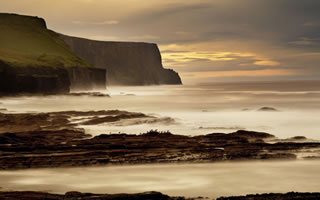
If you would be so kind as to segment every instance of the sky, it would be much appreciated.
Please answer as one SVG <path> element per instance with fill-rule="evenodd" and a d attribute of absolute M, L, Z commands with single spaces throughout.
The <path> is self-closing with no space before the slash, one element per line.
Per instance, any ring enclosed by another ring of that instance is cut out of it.
<path fill-rule="evenodd" d="M 181 76 L 184 83 L 194 83 L 224 81 L 251 81 L 260 80 L 264 81 L 283 80 L 320 80 L 320 0 L 314 0 L 53 0 L 0 0 L 0 12 L 13 13 L 37 16 L 45 18 L 48 28 L 64 34 L 99 40 L 118 41 L 139 41 L 157 43 L 161 51 L 164 67 L 176 70 Z"/>

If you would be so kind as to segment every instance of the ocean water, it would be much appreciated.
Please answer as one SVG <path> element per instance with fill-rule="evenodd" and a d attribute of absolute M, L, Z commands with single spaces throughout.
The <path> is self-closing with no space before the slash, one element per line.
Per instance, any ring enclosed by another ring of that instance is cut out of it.
<path fill-rule="evenodd" d="M 301 135 L 315 139 L 320 139 L 320 81 L 284 81 L 282 82 L 252 82 L 230 83 L 217 83 L 193 85 L 171 86 L 120 87 L 110 87 L 106 90 L 99 92 L 110 94 L 111 97 L 66 96 L 20 97 L 0 98 L 0 108 L 5 108 L 10 112 L 39 112 L 73 110 L 85 111 L 92 110 L 105 110 L 116 109 L 140 112 L 160 117 L 170 117 L 175 119 L 175 123 L 136 124 L 130 123 L 105 124 L 97 126 L 84 126 L 87 132 L 93 135 L 104 133 L 128 133 L 136 134 L 145 132 L 151 129 L 156 129 L 160 131 L 170 131 L 175 134 L 194 135 L 222 132 L 227 133 L 242 129 L 267 132 L 275 135 L 280 138 L 287 138 Z M 266 107 L 274 107 L 278 111 L 259 111 L 259 108 Z"/>
<path fill-rule="evenodd" d="M 98 167 L 76 168 L 42 169 L 21 170 L 7 171 L 0 171 L 0 182 L 1 190 L 31 190 L 44 191 L 56 193 L 64 193 L 68 191 L 75 191 L 99 193 L 133 193 L 149 191 L 159 191 L 169 195 L 178 196 L 196 197 L 201 196 L 213 198 L 222 196 L 241 195 L 260 193 L 284 193 L 292 191 L 301 192 L 319 192 L 320 168 L 319 169 L 320 161 L 312 160 L 314 161 L 276 161 L 230 162 L 199 164 L 162 164 L 123 166 L 112 166 Z"/>
<path fill-rule="evenodd" d="M 6 108 L 8 113 L 76 110 L 80 111 L 117 109 L 130 111 L 141 112 L 159 117 L 173 117 L 174 122 L 146 124 L 137 124 L 133 121 L 125 121 L 114 124 L 104 124 L 96 126 L 83 126 L 87 133 L 94 135 L 105 133 L 142 133 L 152 129 L 157 129 L 161 131 L 170 131 L 175 134 L 194 135 L 221 132 L 227 133 L 242 129 L 267 132 L 275 135 L 280 138 L 287 138 L 299 135 L 320 140 L 320 81 L 292 81 L 288 82 L 269 82 L 225 83 L 173 86 L 119 87 L 110 87 L 101 93 L 108 93 L 112 97 L 66 96 L 54 96 L 12 97 L 0 98 L 0 109 Z M 320 181 L 320 160 L 298 160 L 296 161 L 232 162 L 197 164 L 164 164 L 115 166 L 76 168 L 42 169 L 0 171 L 0 190 L 34 190 L 61 193 L 74 190 L 85 192 L 108 193 L 130 193 L 150 191 L 159 191 L 170 195 L 195 197 L 200 196 L 206 196 L 214 198 L 219 196 L 242 195 L 253 193 L 286 192 L 294 191 L 305 192 L 319 192 Z M 259 111 L 260 107 L 273 107 L 278 111 Z"/>

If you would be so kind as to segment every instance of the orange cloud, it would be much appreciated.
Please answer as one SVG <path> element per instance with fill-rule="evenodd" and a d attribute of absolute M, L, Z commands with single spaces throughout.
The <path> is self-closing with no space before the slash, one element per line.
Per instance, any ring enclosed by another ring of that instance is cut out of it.
<path fill-rule="evenodd" d="M 240 58 L 248 58 L 252 60 L 252 63 L 242 64 L 238 64 L 242 66 L 248 65 L 269 66 L 279 66 L 280 63 L 264 56 L 254 53 L 249 52 L 227 51 L 223 51 L 215 50 L 209 51 L 203 50 L 206 47 L 202 47 L 203 49 L 195 49 L 192 45 L 187 47 L 187 46 L 178 45 L 174 44 L 171 44 L 166 46 L 161 46 L 162 52 L 162 56 L 164 60 L 169 60 L 175 62 L 175 66 L 176 65 L 182 66 L 194 59 L 203 59 L 213 61 L 229 61 L 236 60 Z M 169 62 L 164 64 L 170 64 Z M 184 50 L 188 49 L 188 51 Z"/>
<path fill-rule="evenodd" d="M 246 53 L 242 54 L 243 53 L 223 52 L 216 52 L 196 51 L 198 52 L 193 51 L 189 51 L 187 52 L 176 52 L 162 53 L 162 57 L 165 59 L 170 59 L 175 61 L 185 63 L 183 62 L 188 62 L 193 59 L 205 59 L 213 61 L 229 61 L 237 59 L 234 57 L 245 57 L 250 56 Z"/>
<path fill-rule="evenodd" d="M 84 24 L 99 25 L 112 25 L 119 24 L 120 22 L 116 20 L 109 20 L 107 21 L 92 22 L 86 21 L 72 21 L 73 24 L 78 24 L 82 25 Z"/>

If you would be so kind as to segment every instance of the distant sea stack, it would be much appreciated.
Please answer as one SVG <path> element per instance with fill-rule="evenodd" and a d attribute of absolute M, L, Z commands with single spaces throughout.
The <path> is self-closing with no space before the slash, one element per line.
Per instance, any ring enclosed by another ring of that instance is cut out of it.
<path fill-rule="evenodd" d="M 72 90 L 81 90 L 104 89 L 106 85 L 106 71 L 103 69 L 97 69 L 75 54 L 65 42 L 61 39 L 57 33 L 47 29 L 45 20 L 41 18 L 14 14 L 0 13 L 0 93 L 5 94 L 30 93 L 66 93 Z"/>
<path fill-rule="evenodd" d="M 120 42 L 98 41 L 62 35 L 61 37 L 77 55 L 85 60 L 93 66 L 107 70 L 107 85 L 148 85 L 171 84 L 182 84 L 179 74 L 171 69 L 167 69 L 163 68 L 161 55 L 158 46 L 155 44 L 149 43 L 127 42 Z"/>

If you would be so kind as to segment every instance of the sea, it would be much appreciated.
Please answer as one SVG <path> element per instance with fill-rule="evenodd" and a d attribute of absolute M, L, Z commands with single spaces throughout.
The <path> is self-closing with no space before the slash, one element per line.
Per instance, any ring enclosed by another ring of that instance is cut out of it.
<path fill-rule="evenodd" d="M 320 140 L 320 81 L 289 81 L 263 82 L 249 82 L 207 83 L 192 85 L 135 86 L 129 87 L 113 86 L 99 92 L 110 95 L 110 97 L 60 95 L 6 97 L 0 99 L 0 110 L 7 113 L 64 111 L 69 110 L 86 111 L 97 110 L 124 110 L 134 112 L 140 112 L 160 118 L 168 118 L 173 119 L 151 123 L 138 123 L 125 121 L 113 124 L 108 123 L 92 126 L 82 126 L 88 134 L 93 136 L 105 133 L 118 133 L 137 134 L 144 133 L 150 130 L 169 131 L 174 134 L 190 135 L 190 136 L 213 133 L 229 133 L 239 130 L 245 130 L 266 132 L 272 134 L 281 139 L 290 138 L 296 136 L 304 136 L 311 139 Z M 242 162 L 232 161 L 216 163 L 201 163 L 130 165 L 121 165 L 98 167 L 46 169 L 14 170 L 0 171 L 0 190 L 32 190 L 62 193 L 69 191 L 104 193 L 132 193 L 150 191 L 158 191 L 169 195 L 178 196 L 196 197 L 201 196 L 212 198 L 224 196 L 277 192 L 319 192 L 320 184 L 320 160 L 301 160 L 287 161 L 250 161 Z"/>
<path fill-rule="evenodd" d="M 99 92 L 110 95 L 110 97 L 76 96 L 33 96 L 0 98 L 0 109 L 6 108 L 8 113 L 31 112 L 47 112 L 73 110 L 81 111 L 102 110 L 124 110 L 134 112 L 140 112 L 160 118 L 167 117 L 174 119 L 166 123 L 158 123 L 140 124 L 130 123 L 104 124 L 97 126 L 84 126 L 87 132 L 93 136 L 103 133 L 122 133 L 135 134 L 144 133 L 150 130 L 169 131 L 174 134 L 193 135 L 216 133 L 229 133 L 238 130 L 245 130 L 266 132 L 282 139 L 298 136 L 303 136 L 313 139 L 320 139 L 320 81 L 282 81 L 277 82 L 254 82 L 216 83 L 192 85 L 177 85 L 126 87 L 109 87 L 105 90 Z M 272 109 L 261 109 L 265 107 Z"/>

